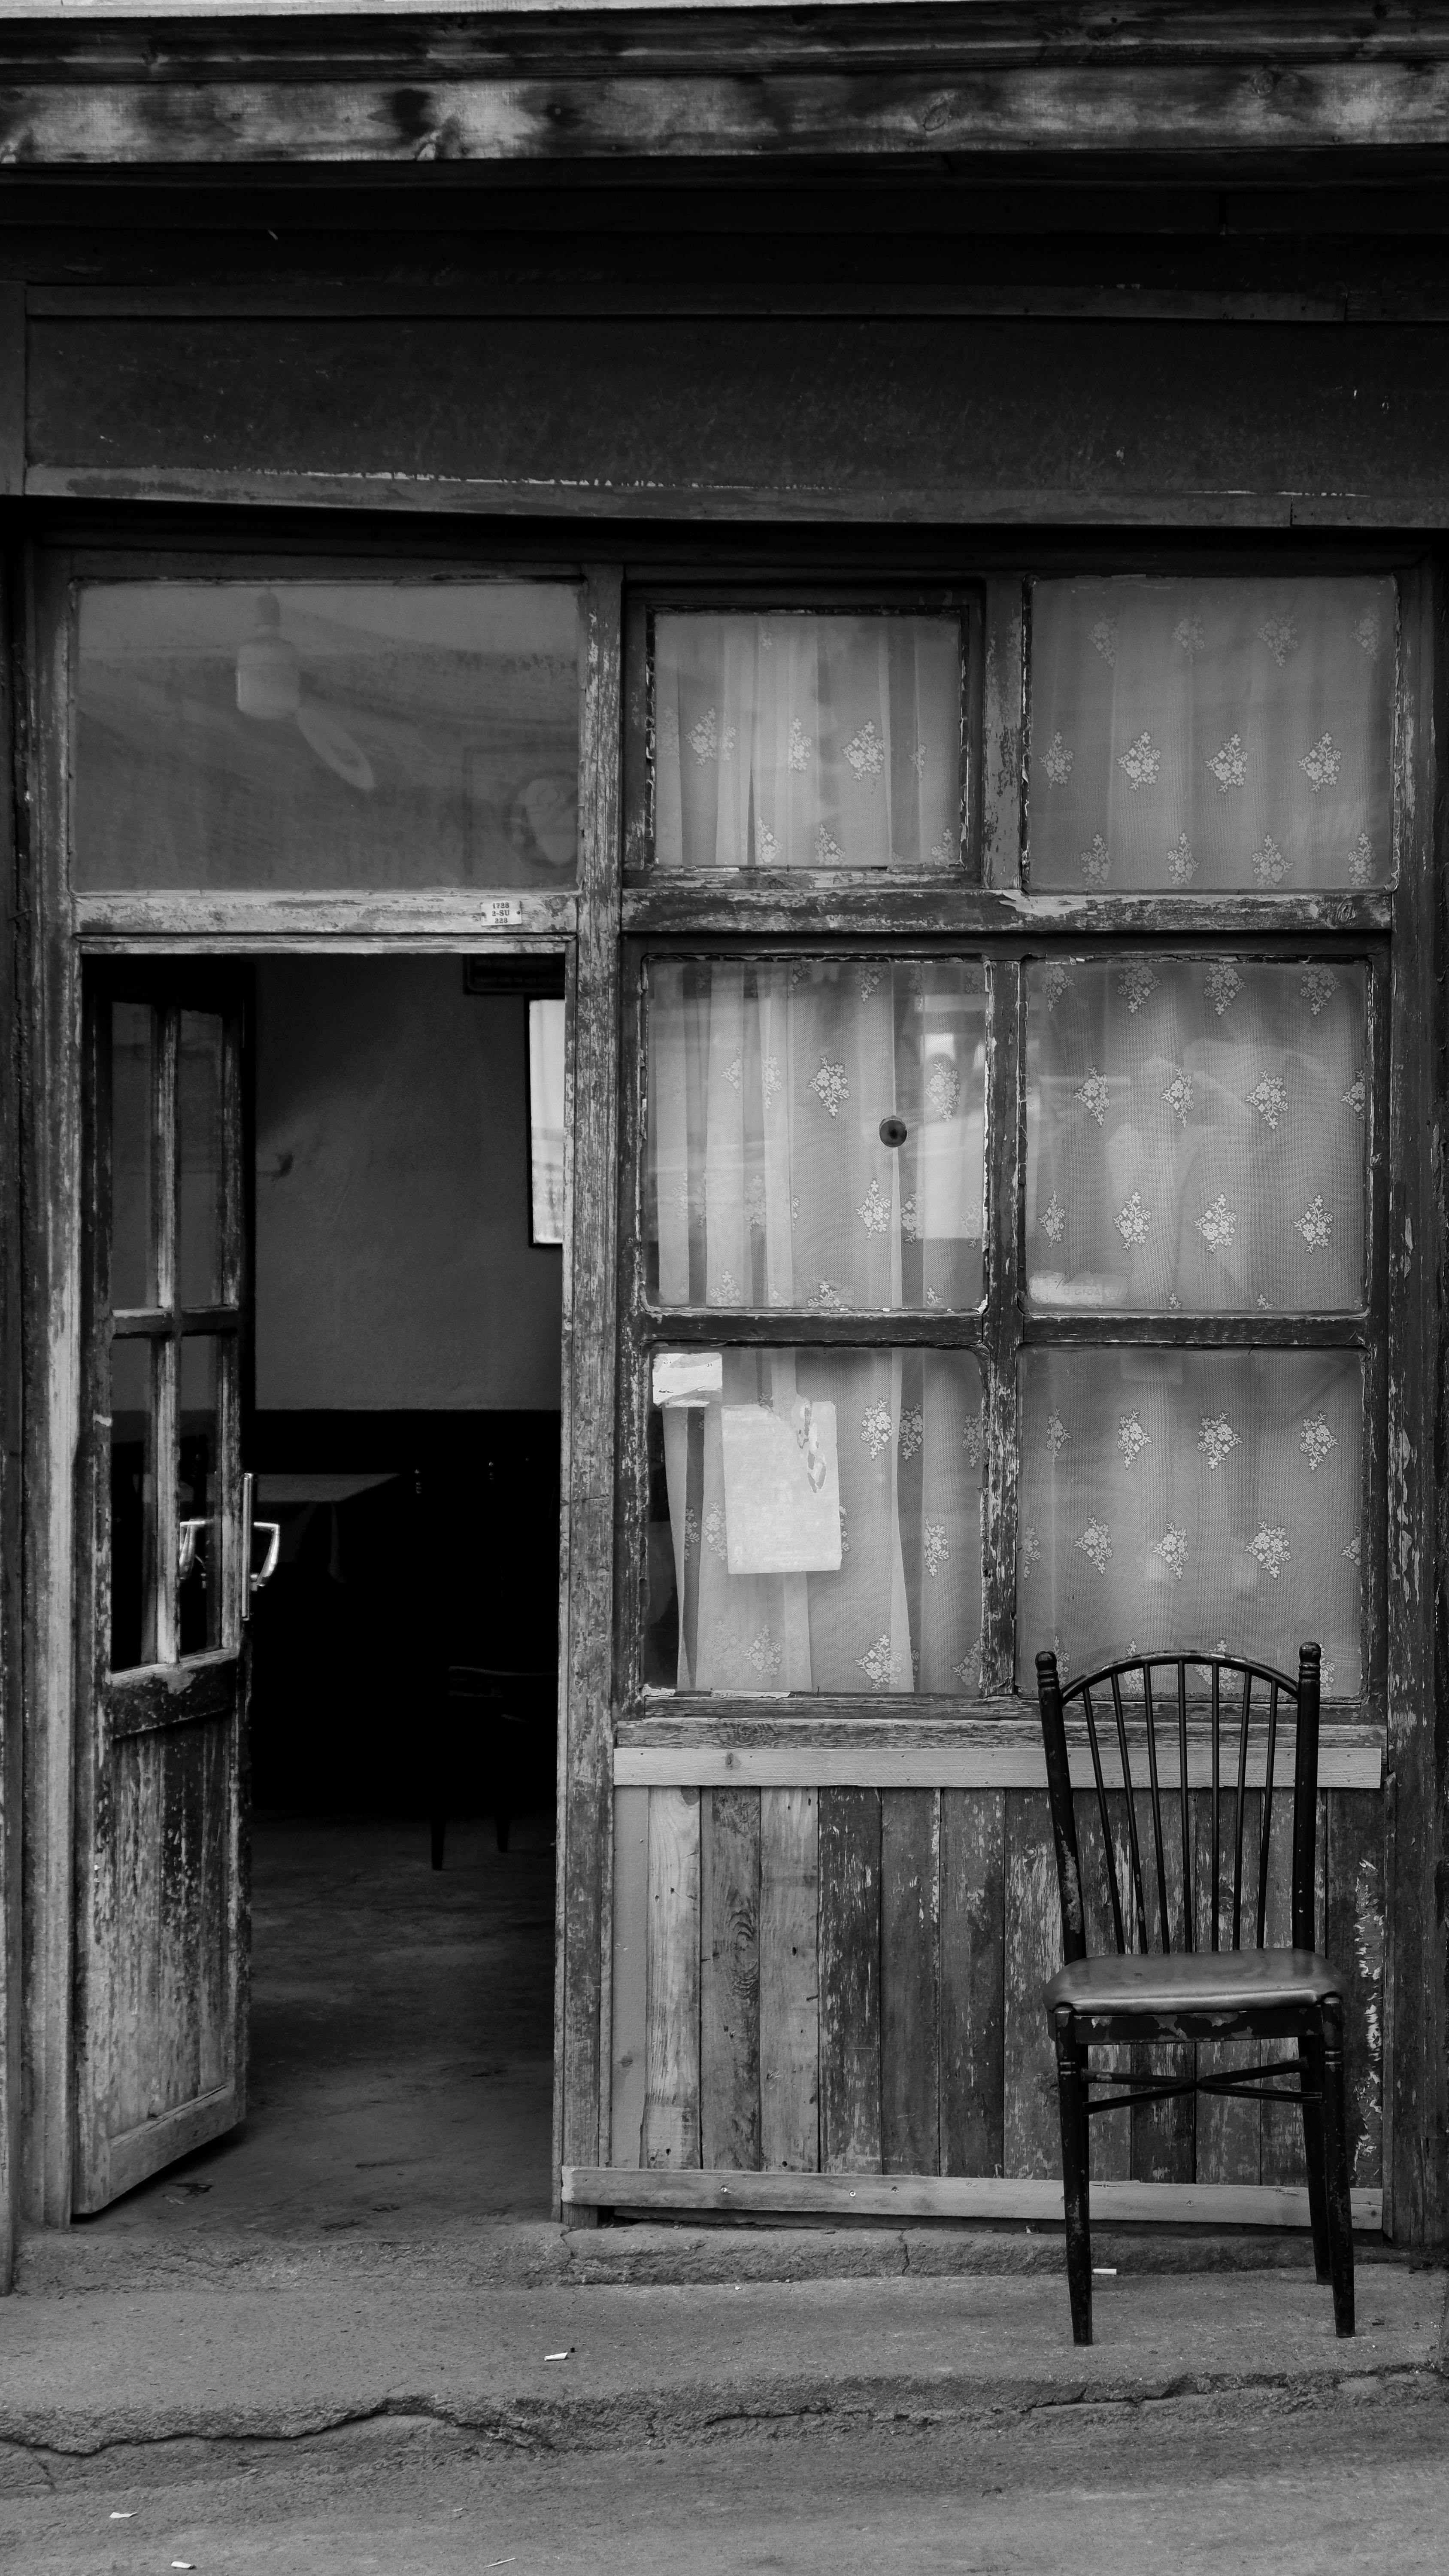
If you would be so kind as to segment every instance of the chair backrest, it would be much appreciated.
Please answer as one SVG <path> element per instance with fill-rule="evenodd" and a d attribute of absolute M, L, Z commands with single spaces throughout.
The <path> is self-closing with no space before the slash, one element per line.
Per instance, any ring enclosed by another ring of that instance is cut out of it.
<path fill-rule="evenodd" d="M 1296 1681 L 1270 1667 L 1224 1654 L 1131 1655 L 1062 1687 L 1054 1652 L 1035 1658 L 1062 1907 L 1064 1952 L 1067 1961 L 1087 1955 L 1087 1928 L 1067 1735 L 1067 1713 L 1080 1703 L 1101 1827 L 1104 1889 L 1117 1951 L 1173 1948 L 1168 1881 L 1177 1875 L 1163 1809 L 1162 1755 L 1176 1755 L 1171 1767 L 1185 1792 L 1178 1799 L 1182 1898 L 1180 1947 L 1196 1948 L 1201 1897 L 1214 1951 L 1251 1946 L 1263 1947 L 1269 1898 L 1275 1790 L 1280 1711 L 1296 1719 L 1292 1829 L 1291 1939 L 1293 1948 L 1314 1948 L 1314 1890 L 1321 1649 L 1304 1643 Z M 1189 1777 L 1205 1750 L 1209 1753 L 1210 1837 L 1208 1890 L 1200 1886 Z M 1123 1791 L 1125 1891 L 1119 1878 L 1117 1826 L 1108 1797 Z M 1249 1796 L 1262 1783 L 1258 1832 L 1244 1837 Z M 1231 1852 L 1224 1851 L 1223 1824 L 1231 1808 Z M 1106 1768 L 1099 1716 L 1110 1729 Z"/>

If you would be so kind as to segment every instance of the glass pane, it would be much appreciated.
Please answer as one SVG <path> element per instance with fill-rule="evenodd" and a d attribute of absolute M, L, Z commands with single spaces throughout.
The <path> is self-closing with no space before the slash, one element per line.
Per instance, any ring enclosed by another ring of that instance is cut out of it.
<path fill-rule="evenodd" d="M 111 1008 L 111 1219 L 110 1296 L 113 1309 L 154 1307 L 158 1302 L 155 1255 L 156 1189 L 156 1025 L 154 1012 L 146 1005 L 115 1001 Z"/>
<path fill-rule="evenodd" d="M 650 965 L 648 1239 L 651 1288 L 663 1304 L 974 1309 L 982 1294 L 985 977 L 975 960 L 652 961 Z"/>
<path fill-rule="evenodd" d="M 221 1645 L 223 1596 L 221 1458 L 221 1376 L 223 1345 L 218 1337 L 198 1336 L 185 1338 L 180 1345 L 178 1486 L 179 1557 L 178 1616 L 180 1654 L 190 1655 Z"/>
<path fill-rule="evenodd" d="M 1121 578 L 1039 582 L 1031 593 L 1030 880 L 1034 889 L 1303 890 L 1383 884 L 1391 877 L 1391 775 L 1396 648 L 1396 587 L 1390 578 L 1159 580 Z"/>
<path fill-rule="evenodd" d="M 646 1687 L 724 1693 L 974 1693 L 979 1686 L 982 1429 L 979 1373 L 974 1356 L 957 1352 L 728 1349 L 688 1356 L 672 1382 L 715 1375 L 716 1386 L 650 1410 L 651 1518 L 648 1532 L 644 1672 Z M 656 1359 L 655 1393 L 665 1394 L 673 1354 Z"/>
<path fill-rule="evenodd" d="M 111 1349 L 110 1548 L 111 1614 L 110 1669 L 119 1672 L 154 1663 L 156 1656 L 156 1491 L 153 1393 L 153 1345 L 146 1340 L 114 1340 Z"/>
<path fill-rule="evenodd" d="M 1034 1688 L 1034 1654 L 1051 1645 L 1076 1673 L 1130 1651 L 1228 1648 L 1295 1672 L 1300 1641 L 1322 1643 L 1325 1692 L 1344 1698 L 1360 1690 L 1361 1373 L 1356 1356 L 1323 1352 L 1176 1352 L 1098 1348 L 1031 1351 L 1022 1364 L 1023 1439 L 1018 1558 L 1018 1686 Z"/>
<path fill-rule="evenodd" d="M 775 615 L 660 615 L 654 629 L 656 758 L 655 859 L 669 869 L 958 867 L 961 848 L 962 657 L 960 620 L 955 617 Z"/>
<path fill-rule="evenodd" d="M 1141 954 L 1027 966 L 1027 1267 L 1030 1298 L 1040 1307 L 1171 1311 L 1341 1311 L 1362 1305 L 1364 1286 L 1366 972 L 1360 964 L 1148 957 Z"/>
<path fill-rule="evenodd" d="M 576 868 L 580 616 L 577 592 L 561 584 L 287 583 L 270 592 L 252 584 L 183 582 L 88 585 L 80 597 L 75 882 L 78 887 L 297 888 L 301 887 L 572 886 Z"/>
<path fill-rule="evenodd" d="M 564 1175 L 565 1003 L 560 999 L 531 1000 L 528 1006 L 531 1161 L 531 1228 L 534 1245 L 559 1245 L 563 1243 Z"/>
<path fill-rule="evenodd" d="M 179 1033 L 179 1196 L 177 1230 L 178 1296 L 182 1307 L 207 1306 L 223 1302 L 223 1252 L 224 1148 L 223 1125 L 224 1031 L 221 1017 L 182 1010 Z"/>

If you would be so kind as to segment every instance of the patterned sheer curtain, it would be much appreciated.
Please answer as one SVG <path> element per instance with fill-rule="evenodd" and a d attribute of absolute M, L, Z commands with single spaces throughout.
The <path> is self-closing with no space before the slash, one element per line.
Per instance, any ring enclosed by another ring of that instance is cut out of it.
<path fill-rule="evenodd" d="M 661 1304 L 832 1312 L 976 1308 L 982 1292 L 985 975 L 975 960 L 651 961 L 648 1031 L 649 1215 L 654 1291 Z M 978 1686 L 982 1430 L 978 1364 L 969 1352 L 723 1349 L 718 1393 L 651 1415 L 661 1468 L 650 1548 L 651 1682 L 690 1691 L 964 1692 Z M 728 1474 L 729 1416 L 749 1407 L 766 1409 L 793 1433 L 782 1449 L 787 1474 L 804 1473 L 812 1425 L 838 1489 L 839 1540 L 809 1572 L 771 1565 L 765 1527 L 773 1495 Z"/>
<path fill-rule="evenodd" d="M 1028 874 L 1034 889 L 1303 891 L 1380 885 L 1391 878 L 1391 764 L 1395 675 L 1396 591 L 1391 578 L 1146 580 L 1117 578 L 1038 582 L 1032 592 Z"/>
<path fill-rule="evenodd" d="M 958 618 L 884 614 L 846 616 L 778 612 L 772 615 L 659 615 L 654 626 L 655 864 L 668 869 L 924 869 L 958 866 L 961 858 L 962 636 Z"/>

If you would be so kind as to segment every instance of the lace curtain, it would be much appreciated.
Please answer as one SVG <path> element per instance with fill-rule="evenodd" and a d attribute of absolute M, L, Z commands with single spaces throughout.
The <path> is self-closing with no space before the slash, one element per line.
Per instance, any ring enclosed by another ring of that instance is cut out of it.
<path fill-rule="evenodd" d="M 1378 885 L 1391 877 L 1391 778 L 1396 629 L 1396 588 L 1390 578 L 1144 580 L 1043 581 L 1033 586 L 1030 635 L 1029 874 L 1034 889 L 1285 890 Z"/>
<path fill-rule="evenodd" d="M 655 859 L 671 869 L 938 868 L 960 864 L 961 842 L 962 642 L 958 618 L 886 615 L 661 615 L 653 628 L 656 759 Z"/>
<path fill-rule="evenodd" d="M 1080 1672 L 1125 1651 L 1228 1646 L 1293 1672 L 1303 1638 L 1323 1644 L 1325 1693 L 1350 1698 L 1360 1687 L 1361 1362 L 1344 1352 L 1167 1351 L 1117 1348 L 1032 1350 L 1024 1357 L 1018 1577 L 1018 1683 L 1032 1689 L 1034 1653 L 1053 1645 L 1067 1670 Z"/>
<path fill-rule="evenodd" d="M 651 963 L 648 1041 L 650 1236 L 662 1303 L 803 1308 L 975 1307 L 982 1293 L 985 974 L 973 961 L 834 960 Z M 904 1132 L 894 1147 L 881 1132 L 892 1118 Z"/>
<path fill-rule="evenodd" d="M 668 1515 L 650 1527 L 646 1681 L 656 1687 L 713 1692 L 974 1692 L 979 1686 L 982 1426 L 978 1366 L 971 1353 L 804 1349 L 764 1352 L 727 1347 L 723 1353 L 723 1394 L 700 1409 L 671 1409 L 651 1416 Z M 762 1406 L 788 1422 L 798 1418 L 802 1400 L 833 1407 L 839 1472 L 840 1561 L 838 1570 L 803 1574 L 731 1574 L 722 1428 L 723 1408 Z"/>
<path fill-rule="evenodd" d="M 1361 1305 L 1364 1292 L 1365 1113 L 1365 969 L 1350 962 L 1267 964 L 1226 957 L 1166 958 L 1140 954 L 1027 966 L 1027 1266 L 1030 1298 L 1038 1307 L 1174 1311 L 1340 1311 Z"/>

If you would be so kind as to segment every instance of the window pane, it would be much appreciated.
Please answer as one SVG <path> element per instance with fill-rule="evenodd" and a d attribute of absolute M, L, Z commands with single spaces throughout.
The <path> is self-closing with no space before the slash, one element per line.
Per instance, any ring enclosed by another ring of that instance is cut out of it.
<path fill-rule="evenodd" d="M 535 1245 L 563 1244 L 564 1173 L 565 1003 L 557 999 L 530 1000 L 528 1008 L 531 1163 L 531 1232 Z"/>
<path fill-rule="evenodd" d="M 954 1352 L 731 1349 L 687 1356 L 692 1370 L 716 1361 L 717 1391 L 650 1413 L 651 1519 L 648 1532 L 645 1686 L 711 1692 L 972 1693 L 979 1687 L 981 1419 L 979 1374 L 974 1356 Z"/>
<path fill-rule="evenodd" d="M 1132 1650 L 1229 1649 L 1295 1672 L 1300 1641 L 1322 1643 L 1326 1693 L 1353 1697 L 1360 1688 L 1361 1373 L 1356 1356 L 1322 1352 L 1179 1352 L 1101 1349 L 1031 1351 L 1022 1360 L 1023 1440 L 1018 1557 L 1018 1684 L 1031 1688 L 1035 1653 L 1052 1645 L 1077 1673 Z"/>
<path fill-rule="evenodd" d="M 270 592 L 252 583 L 192 583 L 89 585 L 81 594 L 74 879 L 78 887 L 258 888 L 573 885 L 576 867 L 579 656 L 578 594 L 561 584 L 287 583 Z"/>
<path fill-rule="evenodd" d="M 113 1309 L 154 1307 L 158 1303 L 155 1258 L 156 1176 L 156 1018 L 149 1006 L 117 1001 L 111 1007 L 111 1211 L 110 1298 Z"/>
<path fill-rule="evenodd" d="M 655 858 L 659 866 L 679 869 L 957 867 L 961 854 L 962 653 L 960 620 L 954 617 L 775 615 L 660 615 L 653 628 L 656 752 Z"/>
<path fill-rule="evenodd" d="M 1030 1298 L 1040 1308 L 1342 1312 L 1362 1305 L 1364 1284 L 1366 974 L 1360 964 L 1151 957 L 1138 953 L 1106 959 L 1033 962 L 1027 968 L 1027 1268 Z"/>
<path fill-rule="evenodd" d="M 1381 885 L 1391 877 L 1391 776 L 1397 597 L 1392 579 L 1145 580 L 1116 579 L 1038 582 L 1032 592 L 1029 788 L 1030 882 L 1035 889 L 1283 890 Z"/>
<path fill-rule="evenodd" d="M 651 1289 L 663 1304 L 974 1309 L 982 1293 L 985 971 L 975 960 L 652 961 L 650 965 L 648 1228 Z"/>
<path fill-rule="evenodd" d="M 147 1340 L 114 1340 L 111 1349 L 110 1538 L 111 1617 L 110 1668 L 117 1672 L 150 1664 L 156 1660 L 156 1491 L 153 1395 L 153 1347 Z"/>
<path fill-rule="evenodd" d="M 179 1397 L 180 1423 L 177 1511 L 180 1528 L 179 1643 L 182 1656 L 205 1651 L 222 1643 L 223 1571 L 221 1541 L 221 1378 L 223 1343 L 215 1336 L 186 1337 L 180 1345 Z"/>
<path fill-rule="evenodd" d="M 178 1295 L 182 1307 L 206 1306 L 222 1302 L 223 1138 L 223 1023 L 218 1016 L 184 1011 L 179 1016 L 179 1118 Z"/>

